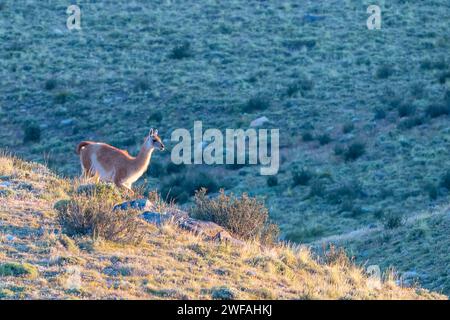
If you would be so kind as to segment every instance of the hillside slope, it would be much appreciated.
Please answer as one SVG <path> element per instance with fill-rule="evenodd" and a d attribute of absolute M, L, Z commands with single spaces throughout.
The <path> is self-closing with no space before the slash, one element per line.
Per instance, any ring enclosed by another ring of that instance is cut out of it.
<path fill-rule="evenodd" d="M 5 156 L 0 156 L 0 299 L 32 298 L 67 299 L 77 298 L 126 299 L 172 299 L 189 298 L 212 299 L 230 298 L 257 299 L 434 299 L 446 297 L 421 289 L 398 287 L 392 279 L 387 278 L 380 287 L 375 286 L 359 269 L 344 259 L 331 259 L 326 263 L 313 258 L 306 247 L 293 248 L 279 245 L 269 249 L 248 242 L 242 247 L 236 247 L 221 243 L 210 242 L 170 225 L 159 228 L 148 225 L 148 240 L 139 246 L 123 245 L 82 237 L 70 238 L 61 233 L 53 206 L 56 201 L 67 197 L 66 192 L 73 181 L 59 178 L 45 167 Z"/>

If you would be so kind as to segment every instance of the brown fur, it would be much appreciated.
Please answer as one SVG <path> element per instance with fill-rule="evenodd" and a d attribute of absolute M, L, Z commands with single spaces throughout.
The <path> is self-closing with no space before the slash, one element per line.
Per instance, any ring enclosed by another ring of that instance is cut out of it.
<path fill-rule="evenodd" d="M 131 185 L 147 170 L 155 144 L 158 144 L 163 151 L 164 146 L 157 134 L 148 135 L 138 155 L 135 157 L 130 156 L 127 151 L 119 149 L 107 144 L 89 141 L 84 141 L 77 145 L 76 151 L 79 155 L 83 173 L 82 176 L 84 178 L 114 182 L 119 187 L 124 187 L 131 190 Z"/>

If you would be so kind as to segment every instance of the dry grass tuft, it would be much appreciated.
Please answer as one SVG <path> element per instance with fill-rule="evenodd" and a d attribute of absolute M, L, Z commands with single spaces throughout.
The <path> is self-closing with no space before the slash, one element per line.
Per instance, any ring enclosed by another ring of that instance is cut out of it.
<path fill-rule="evenodd" d="M 269 218 L 268 211 L 264 204 L 255 198 L 250 197 L 244 193 L 239 199 L 232 194 L 228 195 L 222 190 L 217 198 L 211 199 L 206 196 L 206 189 L 203 188 L 196 193 L 195 200 L 195 205 L 191 211 L 191 215 L 196 218 L 203 220 L 211 221 L 225 228 L 238 238 L 245 240 L 257 240 L 264 244 L 270 244 L 275 242 L 279 234 L 279 230 L 277 226 L 269 222 Z"/>
<path fill-rule="evenodd" d="M 73 195 L 70 200 L 63 200 L 56 203 L 55 208 L 58 213 L 57 218 L 65 233 L 71 236 L 82 235 L 88 235 L 95 239 L 103 239 L 115 242 L 136 244 L 143 241 L 145 233 L 143 221 L 138 217 L 139 211 L 131 210 L 124 211 L 120 210 L 113 211 L 114 204 L 117 204 L 117 195 L 112 190 L 102 186 L 98 186 L 97 191 L 87 192 L 80 192 Z"/>

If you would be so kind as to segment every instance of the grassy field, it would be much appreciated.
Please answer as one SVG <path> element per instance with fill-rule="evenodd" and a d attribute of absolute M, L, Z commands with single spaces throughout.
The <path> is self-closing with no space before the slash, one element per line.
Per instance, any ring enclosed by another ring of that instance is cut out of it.
<path fill-rule="evenodd" d="M 382 30 L 366 30 L 367 7 L 372 1 L 225 1 L 120 1 L 96 3 L 80 0 L 82 31 L 66 30 L 66 1 L 21 1 L 6 0 L 0 6 L 0 147 L 8 149 L 26 159 L 44 163 L 60 174 L 70 177 L 80 174 L 79 162 L 73 150 L 80 140 L 100 140 L 136 153 L 150 126 L 157 127 L 170 150 L 170 132 L 177 128 L 191 129 L 195 120 L 202 120 L 205 128 L 247 128 L 252 120 L 265 115 L 270 121 L 267 128 L 280 128 L 281 166 L 276 182 L 269 183 L 256 166 L 235 167 L 225 166 L 176 168 L 170 165 L 169 153 L 155 154 L 149 174 L 142 180 L 152 188 L 177 190 L 178 202 L 189 202 L 195 186 L 206 184 L 237 193 L 246 191 L 265 199 L 272 219 L 281 227 L 282 238 L 299 243 L 315 243 L 333 236 L 337 239 L 352 239 L 345 245 L 358 259 L 385 267 L 392 265 L 400 271 L 422 273 L 421 283 L 429 288 L 449 294 L 447 247 L 450 241 L 445 235 L 447 216 L 442 214 L 426 220 L 426 238 L 409 237 L 403 221 L 447 204 L 450 186 L 449 164 L 450 64 L 448 54 L 450 47 L 450 8 L 447 1 L 379 1 L 382 11 Z M 361 229 L 372 229 L 395 234 L 388 240 L 378 234 L 372 238 L 346 236 Z M 436 255 L 431 248 L 436 242 L 443 251 Z M 181 181 L 197 181 L 191 185 L 179 185 Z M 402 247 L 400 241 L 411 245 Z"/>

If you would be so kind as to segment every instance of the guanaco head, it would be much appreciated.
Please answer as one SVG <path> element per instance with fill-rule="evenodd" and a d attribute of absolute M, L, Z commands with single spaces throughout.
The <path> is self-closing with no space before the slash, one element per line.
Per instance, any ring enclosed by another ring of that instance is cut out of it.
<path fill-rule="evenodd" d="M 162 151 L 165 150 L 165 147 L 161 139 L 158 134 L 158 130 L 154 130 L 153 128 L 151 129 L 150 130 L 149 134 L 146 138 L 145 143 L 146 145 L 149 149 L 153 147 L 156 148 L 157 148 Z"/>

